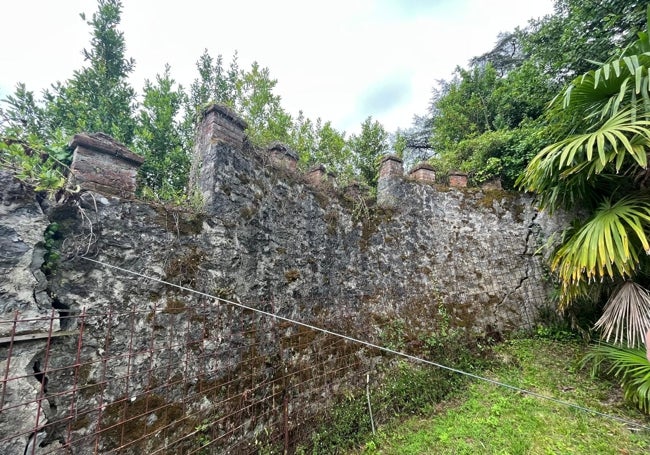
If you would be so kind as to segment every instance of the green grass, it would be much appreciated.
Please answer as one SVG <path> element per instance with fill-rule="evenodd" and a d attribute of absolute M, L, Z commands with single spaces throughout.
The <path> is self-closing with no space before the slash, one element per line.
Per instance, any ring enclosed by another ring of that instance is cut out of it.
<path fill-rule="evenodd" d="M 349 453 L 369 455 L 382 454 L 504 454 L 613 454 L 622 455 L 650 453 L 650 430 L 632 430 L 626 424 L 481 381 L 472 380 L 464 391 L 437 405 L 432 410 L 429 418 L 413 418 L 380 430 L 358 450 Z M 582 344 L 538 339 L 521 339 L 508 342 L 496 348 L 498 361 L 484 376 L 544 395 L 650 426 L 650 420 L 635 408 L 622 402 L 622 395 L 618 386 L 600 378 L 590 378 L 588 371 L 577 370 L 577 363 L 587 350 Z"/>

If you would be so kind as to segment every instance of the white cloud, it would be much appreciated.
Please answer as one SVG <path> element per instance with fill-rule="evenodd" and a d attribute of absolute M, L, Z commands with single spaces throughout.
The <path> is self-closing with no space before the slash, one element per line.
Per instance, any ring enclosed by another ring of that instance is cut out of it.
<path fill-rule="evenodd" d="M 526 25 L 527 20 L 551 12 L 552 0 L 517 1 L 513 0 L 452 0 L 399 2 L 395 0 L 333 0 L 326 2 L 241 0 L 237 2 L 186 0 L 138 0 L 124 2 L 121 30 L 125 32 L 128 55 L 137 61 L 132 83 L 139 90 L 145 78 L 153 79 L 169 62 L 174 79 L 188 86 L 196 75 L 195 62 L 206 47 L 213 56 L 223 53 L 226 65 L 237 50 L 241 67 L 247 67 L 255 60 L 270 69 L 272 77 L 278 79 L 277 91 L 282 97 L 284 106 L 295 116 L 300 108 L 310 117 L 331 120 L 338 129 L 353 130 L 370 114 L 390 129 L 409 126 L 413 115 L 424 113 L 435 79 L 448 78 L 456 65 L 465 65 L 469 58 L 490 50 L 498 32 Z M 90 17 L 97 4 L 84 0 L 25 0 L 3 2 L 0 12 L 3 22 L 3 45 L 0 49 L 0 90 L 12 89 L 18 81 L 26 82 L 29 89 L 39 91 L 55 81 L 67 79 L 82 63 L 81 50 L 89 45 L 89 28 L 77 15 L 83 11 Z M 392 108 L 376 113 L 366 110 L 364 101 L 388 82 L 408 89 L 394 95 L 400 99 L 383 103 Z"/>

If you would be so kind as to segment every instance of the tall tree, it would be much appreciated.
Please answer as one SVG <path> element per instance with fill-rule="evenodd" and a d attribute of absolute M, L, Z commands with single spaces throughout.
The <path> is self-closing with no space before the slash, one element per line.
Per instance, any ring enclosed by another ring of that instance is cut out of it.
<path fill-rule="evenodd" d="M 298 153 L 299 159 L 299 163 L 302 167 L 314 164 L 314 158 L 318 143 L 318 130 L 322 121 L 319 119 L 315 122 L 308 118 L 300 111 L 297 118 L 293 121 L 289 130 L 289 139 L 288 143 L 290 147 Z"/>
<path fill-rule="evenodd" d="M 495 45 L 492 50 L 480 56 L 475 57 L 470 60 L 470 66 L 475 67 L 482 67 L 489 64 L 495 69 L 500 77 L 506 76 L 509 72 L 518 68 L 525 61 L 526 57 L 521 40 L 522 38 L 522 32 L 519 28 L 514 30 L 516 31 L 499 34 Z"/>
<path fill-rule="evenodd" d="M 321 125 L 317 122 L 316 130 L 317 136 L 317 146 L 314 155 L 314 162 L 323 164 L 331 171 L 337 174 L 338 178 L 344 181 L 352 178 L 354 174 L 351 151 L 346 140 L 344 132 L 340 132 L 333 127 L 330 120 Z"/>
<path fill-rule="evenodd" d="M 3 100 L 9 107 L 5 109 L 0 108 L 0 127 L 3 135 L 8 135 L 18 139 L 24 139 L 31 134 L 40 137 L 45 137 L 50 132 L 49 119 L 41 103 L 34 96 L 33 91 L 28 91 L 24 83 L 18 83 L 14 94 L 8 96 Z"/>
<path fill-rule="evenodd" d="M 274 93 L 274 89 L 277 84 L 277 80 L 271 78 L 269 68 L 261 68 L 258 63 L 254 61 L 250 70 L 243 73 L 241 77 L 241 84 L 242 88 L 240 102 L 241 111 L 249 126 L 247 133 L 253 144 L 262 144 L 276 141 L 289 142 L 289 131 L 292 121 L 290 115 L 281 107 L 281 97 Z"/>
<path fill-rule="evenodd" d="M 122 5 L 120 0 L 98 0 L 98 9 L 87 23 L 92 29 L 91 47 L 82 51 L 87 67 L 74 72 L 73 77 L 64 83 L 58 82 L 52 86 L 52 90 L 45 93 L 46 107 L 47 114 L 51 121 L 50 127 L 54 129 L 63 129 L 68 135 L 83 131 L 90 132 L 103 132 L 128 145 L 132 142 L 136 125 L 133 113 L 136 105 L 136 93 L 128 82 L 128 77 L 134 68 L 135 61 L 125 56 L 126 50 L 124 35 L 118 28 L 121 18 Z M 81 19 L 86 20 L 85 14 L 81 14 Z"/>
<path fill-rule="evenodd" d="M 489 64 L 483 67 L 477 67 L 467 70 L 457 67 L 454 80 L 443 84 L 435 94 L 431 104 L 431 111 L 433 119 L 433 133 L 431 139 L 431 144 L 436 152 L 440 153 L 452 149 L 458 141 L 494 129 L 495 109 L 494 99 L 492 95 L 499 81 L 496 70 Z"/>
<path fill-rule="evenodd" d="M 388 151 L 388 133 L 378 121 L 374 121 L 370 115 L 364 121 L 361 126 L 361 131 L 359 135 L 353 135 L 348 139 L 348 144 L 353 153 L 355 167 L 361 178 L 364 182 L 371 186 L 375 186 L 377 182 L 378 172 L 378 159 Z"/>
<path fill-rule="evenodd" d="M 604 1 L 582 0 L 556 0 L 554 6 L 554 14 L 532 21 L 525 37 L 522 41 L 524 51 L 542 67 L 549 74 L 562 84 L 592 68 L 590 61 L 604 62 L 615 56 L 616 50 L 633 40 L 638 32 L 644 29 L 646 2 L 635 0 L 610 0 Z"/>
<path fill-rule="evenodd" d="M 226 105 L 234 109 L 238 108 L 237 104 L 240 100 L 240 93 L 242 81 L 238 64 L 238 56 L 236 52 L 233 56 L 229 68 L 226 70 L 223 64 L 223 56 L 219 55 L 214 59 L 210 54 L 206 48 L 196 64 L 199 75 L 192 83 L 190 87 L 188 100 L 189 110 L 192 115 L 201 110 L 208 103 L 215 102 Z"/>
<path fill-rule="evenodd" d="M 36 99 L 24 84 L 18 84 L 16 91 L 4 100 L 7 106 L 0 113 L 0 162 L 11 165 L 18 176 L 33 183 L 36 188 L 55 192 L 66 184 L 65 176 L 71 155 L 66 146 L 70 135 L 81 132 L 105 132 L 130 146 L 136 129 L 133 111 L 135 104 L 135 92 L 127 82 L 128 75 L 133 71 L 134 61 L 125 57 L 125 43 L 123 34 L 118 29 L 122 6 L 119 0 L 98 0 L 98 10 L 87 23 L 92 28 L 91 48 L 82 50 L 87 66 L 75 72 L 70 80 L 53 84 L 51 90 L 45 91 L 43 100 Z"/>
<path fill-rule="evenodd" d="M 155 85 L 146 79 L 144 86 L 144 96 L 141 108 L 139 112 L 135 143 L 135 149 L 146 159 L 139 170 L 140 190 L 146 188 L 154 192 L 163 199 L 181 194 L 185 191 L 189 169 L 189 158 L 182 132 L 182 127 L 179 117 L 182 108 L 186 103 L 186 96 L 181 86 L 177 86 L 170 73 L 170 66 L 166 65 L 163 73 L 156 76 Z"/>
<path fill-rule="evenodd" d="M 215 60 L 206 49 L 196 64 L 199 75 L 191 85 L 186 110 L 185 126 L 189 129 L 193 129 L 200 113 L 207 104 L 214 102 L 224 104 L 231 108 L 246 120 L 249 125 L 247 135 L 255 145 L 261 145 L 275 140 L 288 142 L 292 120 L 288 113 L 281 107 L 281 98 L 273 92 L 278 81 L 271 78 L 269 68 L 263 68 L 255 61 L 249 71 L 240 70 L 236 52 L 227 71 L 223 65 L 223 58 L 220 54 Z"/>

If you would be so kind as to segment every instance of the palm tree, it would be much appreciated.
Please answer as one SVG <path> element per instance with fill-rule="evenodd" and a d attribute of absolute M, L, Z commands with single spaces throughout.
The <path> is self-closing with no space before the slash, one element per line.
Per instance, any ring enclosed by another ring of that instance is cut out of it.
<path fill-rule="evenodd" d="M 650 283 L 650 244 L 648 237 L 650 230 L 650 172 L 647 167 L 650 148 L 650 74 L 650 7 L 648 7 L 648 30 L 639 34 L 638 39 L 621 52 L 619 56 L 576 78 L 553 100 L 548 110 L 549 130 L 558 140 L 544 149 L 534 158 L 518 181 L 520 187 L 537 193 L 541 208 L 550 211 L 565 209 L 582 214 L 564 234 L 562 241 L 552 257 L 551 268 L 558 276 L 561 287 L 560 308 L 565 308 L 598 288 L 610 294 L 603 315 L 596 325 L 608 340 L 612 335 L 616 342 L 626 341 L 629 346 L 641 346 L 646 330 L 650 329 L 650 293 L 643 288 Z"/>

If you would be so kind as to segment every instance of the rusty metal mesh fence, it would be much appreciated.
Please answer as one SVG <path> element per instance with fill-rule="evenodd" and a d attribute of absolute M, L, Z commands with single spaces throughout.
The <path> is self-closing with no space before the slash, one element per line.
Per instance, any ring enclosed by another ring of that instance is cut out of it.
<path fill-rule="evenodd" d="M 292 452 L 298 445 L 309 446 L 309 436 L 314 427 L 326 417 L 327 404 L 337 397 L 363 386 L 364 372 L 368 367 L 369 349 L 340 338 L 280 321 L 265 319 L 249 311 L 224 307 L 203 301 L 193 308 L 179 302 L 177 307 L 133 309 L 127 312 L 96 313 L 89 309 L 78 314 L 65 316 L 69 330 L 54 330 L 61 315 L 54 312 L 37 320 L 24 318 L 16 311 L 13 320 L 1 320 L 0 333 L 9 334 L 0 339 L 0 453 L 127 453 L 170 454 Z M 50 328 L 47 332 L 21 333 L 20 326 L 35 322 Z M 130 333 L 126 339 L 117 333 Z"/>

